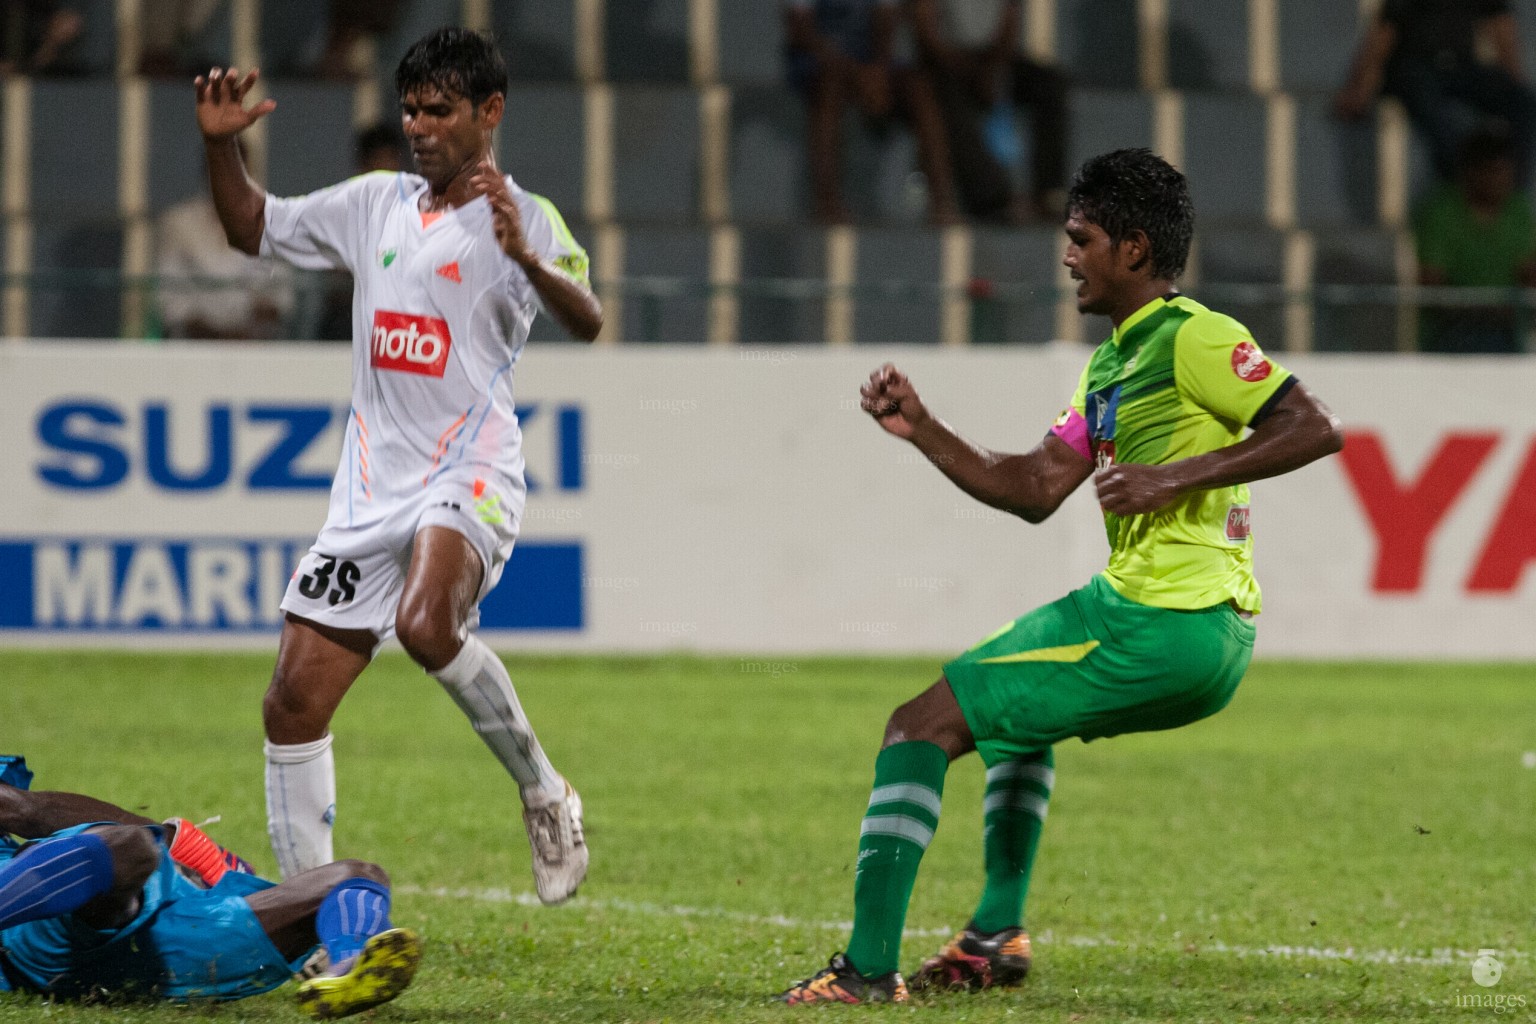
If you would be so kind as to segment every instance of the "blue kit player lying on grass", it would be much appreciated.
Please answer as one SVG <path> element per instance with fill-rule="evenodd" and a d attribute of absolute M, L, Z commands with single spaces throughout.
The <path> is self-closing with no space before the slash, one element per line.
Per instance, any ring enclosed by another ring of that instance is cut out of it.
<path fill-rule="evenodd" d="M 235 1000 L 269 991 L 291 979 L 319 945 L 324 945 L 331 967 L 299 985 L 299 1008 L 316 1020 L 348 1016 L 395 998 L 410 983 L 420 959 L 421 941 L 411 930 L 391 926 L 388 875 L 374 864 L 353 860 L 336 861 L 275 885 L 250 873 L 250 867 L 184 819 L 159 823 L 85 795 L 28 790 L 31 774 L 20 757 L 0 757 L 0 991 L 15 989 L 63 999 Z"/>

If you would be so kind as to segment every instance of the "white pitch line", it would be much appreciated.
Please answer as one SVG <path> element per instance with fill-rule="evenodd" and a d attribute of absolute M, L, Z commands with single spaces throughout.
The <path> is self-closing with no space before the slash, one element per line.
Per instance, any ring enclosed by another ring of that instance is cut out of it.
<path fill-rule="evenodd" d="M 1396 950 L 1321 947 L 1275 944 L 1259 947 L 1233 945 L 1219 941 L 1193 943 L 1196 953 L 1248 957 L 1360 962 L 1378 964 L 1444 967 L 1470 964 L 1478 952 L 1439 947 L 1426 953 L 1407 953 Z M 851 921 L 807 921 L 779 915 L 757 915 L 720 908 L 673 905 L 617 899 L 577 897 L 567 905 L 661 917 L 718 919 L 747 925 L 848 932 Z M 534 893 L 497 888 L 477 889 L 415 886 L 408 884 L 395 887 L 398 894 L 484 903 L 497 903 L 533 907 L 542 905 Z M 1110 938 L 1086 936 L 1059 936 L 1048 930 L 1031 936 L 1032 943 L 1087 948 L 1133 948 L 1129 944 Z M 954 929 L 908 929 L 903 933 L 907 938 L 948 937 Z M 1529 955 L 1523 951 L 1500 948 L 1497 954 L 1500 960 L 1521 960 Z"/>

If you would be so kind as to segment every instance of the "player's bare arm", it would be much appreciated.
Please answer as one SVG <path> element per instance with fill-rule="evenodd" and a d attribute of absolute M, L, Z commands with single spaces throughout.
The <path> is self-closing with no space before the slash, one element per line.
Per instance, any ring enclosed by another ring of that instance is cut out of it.
<path fill-rule="evenodd" d="M 265 192 L 249 178 L 238 144 L 239 134 L 275 109 L 276 101 L 269 98 L 247 108 L 245 99 L 260 78 L 259 70 L 254 69 L 242 78 L 237 68 L 214 68 L 194 80 L 197 122 L 203 137 L 212 197 L 227 238 L 232 246 L 250 255 L 258 255 L 264 227 Z"/>
<path fill-rule="evenodd" d="M 1101 507 L 1113 513 L 1128 515 L 1160 509 L 1187 492 L 1250 482 L 1287 473 L 1342 449 L 1344 443 L 1339 420 L 1298 381 L 1244 441 L 1217 451 L 1161 465 L 1111 464 L 1095 476 Z"/>
<path fill-rule="evenodd" d="M 861 387 L 862 407 L 890 434 L 911 442 L 958 487 L 981 502 L 1034 523 L 1042 522 L 1089 476 L 1093 465 L 1060 439 L 1050 435 L 1029 453 L 999 453 L 972 443 L 927 410 L 908 378 L 889 363 L 872 372 L 869 382 Z"/>
<path fill-rule="evenodd" d="M 481 162 L 470 181 L 473 192 L 486 197 L 491 206 L 496 237 L 501 248 L 524 272 L 542 300 L 546 309 L 574 336 L 587 341 L 595 339 L 603 324 L 601 303 L 590 290 L 559 271 L 528 244 L 518 208 L 500 171 L 489 160 Z"/>
<path fill-rule="evenodd" d="M 85 795 L 59 791 L 30 791 L 0 783 L 0 834 L 6 833 L 24 838 L 41 838 L 63 829 L 89 822 L 112 822 L 131 825 L 149 825 L 158 823 L 116 806 Z"/>

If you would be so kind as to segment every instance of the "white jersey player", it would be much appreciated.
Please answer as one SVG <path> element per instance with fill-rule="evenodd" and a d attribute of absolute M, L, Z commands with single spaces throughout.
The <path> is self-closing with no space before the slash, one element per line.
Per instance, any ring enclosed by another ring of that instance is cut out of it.
<path fill-rule="evenodd" d="M 243 101 L 258 77 L 215 68 L 197 79 L 197 110 L 216 205 L 231 245 L 308 268 L 346 268 L 355 275 L 352 410 L 325 526 L 289 583 L 278 660 L 264 703 L 269 831 L 284 876 L 330 861 L 335 789 L 329 723 L 337 706 L 382 641 L 392 636 L 445 687 L 520 787 L 539 898 L 558 903 L 574 893 L 588 867 L 580 798 L 544 755 L 499 658 L 474 635 L 480 601 L 498 581 L 517 535 L 526 491 L 512 375 L 537 310 L 548 311 L 574 335 L 591 341 L 602 327 L 602 311 L 587 281 L 587 260 L 552 204 L 521 189 L 493 165 L 490 136 L 505 110 L 506 66 L 488 39 L 467 29 L 445 28 L 412 45 L 396 73 L 405 130 L 419 175 L 371 173 L 293 200 L 270 196 L 248 179 L 235 142 L 237 134 L 276 107 L 271 99 L 246 108 Z"/>

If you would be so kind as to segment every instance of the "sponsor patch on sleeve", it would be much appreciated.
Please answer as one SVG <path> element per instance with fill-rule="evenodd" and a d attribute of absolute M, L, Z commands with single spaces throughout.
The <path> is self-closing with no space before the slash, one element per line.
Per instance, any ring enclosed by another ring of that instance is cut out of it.
<path fill-rule="evenodd" d="M 589 257 L 584 253 L 567 253 L 556 258 L 554 262 L 557 267 L 573 279 L 584 282 L 588 279 L 589 263 Z"/>
<path fill-rule="evenodd" d="M 1245 382 L 1255 383 L 1268 377 L 1274 366 L 1264 355 L 1257 345 L 1250 341 L 1243 341 L 1234 347 L 1231 358 L 1232 371 Z"/>

